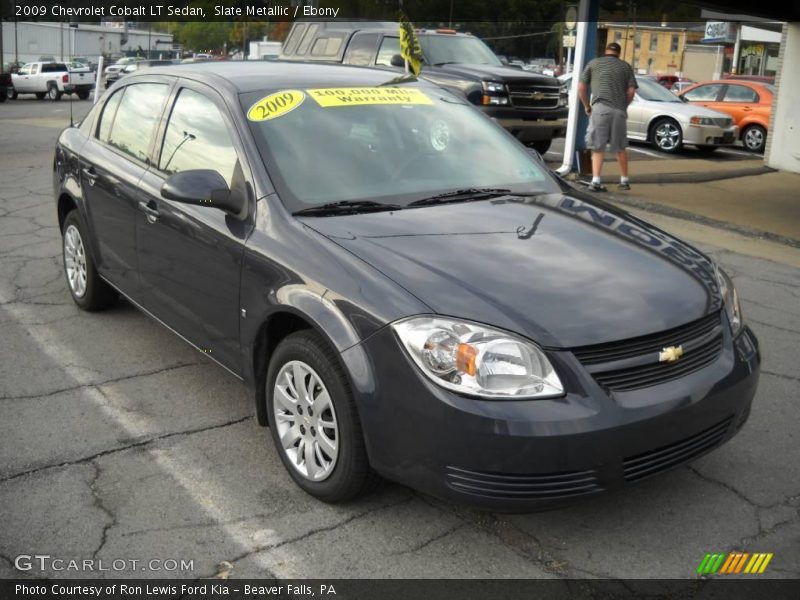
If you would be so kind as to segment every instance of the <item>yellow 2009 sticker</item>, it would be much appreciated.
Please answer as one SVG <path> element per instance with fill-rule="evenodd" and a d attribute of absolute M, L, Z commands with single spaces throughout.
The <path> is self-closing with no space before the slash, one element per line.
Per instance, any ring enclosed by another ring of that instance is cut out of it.
<path fill-rule="evenodd" d="M 368 105 L 408 104 L 420 104 L 429 105 L 434 103 L 421 90 L 414 88 L 369 87 L 365 88 L 340 88 L 310 89 L 305 91 L 323 108 L 333 107 Z"/>
<path fill-rule="evenodd" d="M 264 97 L 251 106 L 247 114 L 249 120 L 258 122 L 270 120 L 283 116 L 298 107 L 302 104 L 306 96 L 304 92 L 297 90 L 284 90 Z"/>

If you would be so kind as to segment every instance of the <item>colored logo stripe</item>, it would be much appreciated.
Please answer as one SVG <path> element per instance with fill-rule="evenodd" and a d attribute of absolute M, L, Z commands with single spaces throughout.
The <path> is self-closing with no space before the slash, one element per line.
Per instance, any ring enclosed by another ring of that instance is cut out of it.
<path fill-rule="evenodd" d="M 750 574 L 763 573 L 774 555 L 771 553 L 756 553 L 752 554 L 744 552 L 732 552 L 728 554 L 716 553 L 707 553 L 695 571 L 699 574 L 737 574 L 741 573 Z"/>

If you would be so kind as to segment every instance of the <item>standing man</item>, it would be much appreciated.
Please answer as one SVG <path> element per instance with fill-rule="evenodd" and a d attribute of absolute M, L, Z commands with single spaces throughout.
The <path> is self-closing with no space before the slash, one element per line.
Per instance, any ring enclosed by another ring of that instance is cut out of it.
<path fill-rule="evenodd" d="M 606 47 L 604 56 L 593 59 L 585 68 L 581 75 L 578 89 L 580 98 L 590 122 L 586 136 L 587 147 L 592 151 L 592 181 L 589 189 L 596 191 L 606 191 L 601 179 L 601 173 L 604 157 L 604 151 L 607 145 L 610 151 L 616 153 L 621 173 L 619 189 L 629 190 L 627 143 L 627 108 L 634 97 L 635 91 L 638 86 L 631 66 L 619 58 L 621 50 L 620 44 L 613 42 Z M 590 103 L 589 88 L 592 94 Z"/>

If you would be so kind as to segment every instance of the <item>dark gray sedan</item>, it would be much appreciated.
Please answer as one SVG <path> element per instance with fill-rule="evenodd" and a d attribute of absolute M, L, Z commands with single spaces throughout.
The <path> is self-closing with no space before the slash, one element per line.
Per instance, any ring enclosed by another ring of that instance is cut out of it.
<path fill-rule="evenodd" d="M 106 94 L 80 125 L 61 132 L 55 152 L 54 183 L 68 289 L 79 308 L 99 311 L 123 296 L 253 388 L 258 422 L 268 426 L 278 454 L 297 485 L 323 501 L 345 501 L 365 492 L 382 476 L 438 496 L 491 509 L 528 510 L 585 497 L 649 477 L 700 456 L 732 438 L 747 419 L 759 376 L 758 342 L 743 321 L 736 290 L 728 276 L 699 251 L 643 221 L 574 190 L 549 172 L 540 159 L 464 100 L 431 85 L 369 69 L 294 63 L 210 63 L 163 67 L 128 75 Z"/>

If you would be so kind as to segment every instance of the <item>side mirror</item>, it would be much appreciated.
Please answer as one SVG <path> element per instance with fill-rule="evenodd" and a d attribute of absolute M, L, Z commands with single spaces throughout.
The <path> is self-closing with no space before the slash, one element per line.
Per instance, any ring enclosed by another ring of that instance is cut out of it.
<path fill-rule="evenodd" d="M 245 206 L 245 198 L 240 192 L 230 190 L 225 180 L 219 172 L 205 169 L 183 171 L 173 174 L 161 185 L 161 197 L 178 202 L 196 205 L 213 207 L 237 215 L 241 214 Z"/>
<path fill-rule="evenodd" d="M 395 67 L 404 68 L 405 66 L 405 60 L 400 54 L 396 54 L 391 57 L 390 62 L 391 66 Z"/>

